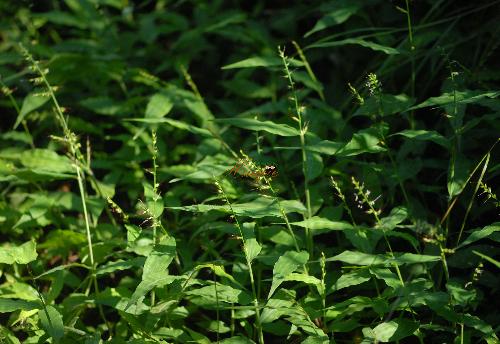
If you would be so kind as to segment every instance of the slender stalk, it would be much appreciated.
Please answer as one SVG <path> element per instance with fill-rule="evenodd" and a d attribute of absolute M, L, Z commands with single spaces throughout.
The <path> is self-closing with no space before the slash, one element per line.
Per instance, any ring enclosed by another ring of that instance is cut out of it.
<path fill-rule="evenodd" d="M 233 215 L 237 227 L 243 244 L 243 249 L 247 266 L 249 273 L 250 281 L 252 290 L 254 307 L 255 311 L 255 317 L 259 340 L 259 344 L 263 344 L 264 342 L 263 334 L 262 329 L 262 325 L 260 319 L 260 313 L 255 282 L 254 275 L 250 258 L 249 258 L 246 244 L 246 240 L 242 229 L 236 214 L 230 202 L 221 185 L 214 175 L 215 184 L 217 187 L 219 192 L 223 197 L 227 205 L 229 206 L 231 214 Z"/>
<path fill-rule="evenodd" d="M 46 77 L 47 72 L 41 69 L 38 61 L 35 61 L 27 49 L 23 45 L 19 45 L 23 54 L 30 64 L 33 69 L 39 74 L 42 82 L 45 86 L 50 97 L 56 109 L 55 113 L 63 129 L 64 135 L 70 149 L 74 164 L 77 176 L 78 185 L 80 193 L 84 215 L 87 243 L 89 251 L 89 256 L 91 268 L 91 283 L 93 282 L 96 292 L 99 293 L 97 278 L 95 273 L 96 267 L 93 251 L 92 239 L 90 229 L 90 222 L 86 204 L 86 194 L 84 184 L 84 180 L 85 178 L 83 172 L 80 168 L 79 163 L 84 161 L 74 134 L 70 130 L 64 117 L 62 108 L 59 104 L 55 96 L 54 89 L 49 83 Z M 111 337 L 111 327 L 105 316 L 101 305 L 98 304 L 99 312 L 110 332 Z"/>
<path fill-rule="evenodd" d="M 296 49 L 299 56 L 304 64 L 304 68 L 305 67 L 308 74 L 312 80 L 319 84 L 319 82 L 310 65 L 303 52 L 301 48 L 296 41 L 292 41 L 292 43 Z M 321 100 L 325 101 L 325 97 L 323 92 L 320 88 L 317 92 L 321 99 Z"/>
<path fill-rule="evenodd" d="M 413 39 L 413 30 L 411 21 L 411 17 L 409 4 L 409 0 L 405 0 L 406 8 L 405 12 L 406 12 L 409 39 L 410 47 L 411 72 L 411 96 L 415 98 L 415 56 L 414 51 L 415 53 L 415 47 Z M 411 130 L 415 128 L 414 116 L 414 112 L 412 109 L 410 112 L 410 124 Z"/>
<path fill-rule="evenodd" d="M 457 240 L 456 245 L 458 246 L 469 214 L 476 194 L 477 194 L 479 188 L 483 179 L 488 166 L 489 161 L 490 157 L 490 155 L 488 152 L 487 157 L 482 169 L 481 174 L 475 188 L 470 201 L 466 210 L 466 212 L 463 220 L 461 226 Z"/>
<path fill-rule="evenodd" d="M 302 157 L 302 171 L 304 175 L 304 188 L 306 200 L 307 215 L 306 219 L 310 219 L 312 217 L 311 202 L 309 186 L 309 180 L 307 170 L 307 159 L 305 138 L 305 134 L 307 131 L 307 124 L 304 126 L 302 115 L 302 111 L 303 111 L 299 105 L 298 99 L 291 72 L 289 68 L 289 63 L 283 49 L 278 48 L 279 54 L 282 60 L 285 72 L 285 76 L 288 80 L 292 95 L 291 97 L 294 104 L 296 116 L 292 118 L 298 122 Z M 306 224 L 305 228 L 306 244 L 308 252 L 311 257 L 313 256 L 313 248 L 312 235 L 309 226 Z"/>

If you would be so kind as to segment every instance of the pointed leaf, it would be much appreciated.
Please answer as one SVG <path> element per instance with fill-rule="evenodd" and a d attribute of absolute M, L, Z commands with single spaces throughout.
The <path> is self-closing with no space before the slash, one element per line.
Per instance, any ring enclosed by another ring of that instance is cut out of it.
<path fill-rule="evenodd" d="M 45 309 L 40 309 L 38 313 L 40 320 L 42 326 L 51 337 L 56 341 L 57 341 L 64 336 L 64 329 L 63 320 L 61 314 L 57 310 L 57 309 L 50 305 L 47 305 Z"/>
<path fill-rule="evenodd" d="M 276 135 L 283 136 L 299 136 L 298 130 L 285 124 L 280 124 L 270 121 L 260 121 L 256 119 L 246 118 L 224 118 L 222 119 L 217 119 L 216 122 L 226 123 L 237 127 L 255 131 L 265 131 Z"/>
<path fill-rule="evenodd" d="M 281 58 L 272 56 L 267 57 L 261 56 L 257 56 L 255 57 L 248 58 L 241 61 L 230 64 L 222 67 L 222 69 L 248 68 L 262 67 L 266 67 L 281 66 L 283 65 Z M 303 64 L 302 62 L 294 59 L 287 60 L 294 66 L 302 66 Z"/>
<path fill-rule="evenodd" d="M 14 125 L 15 130 L 19 125 L 29 113 L 37 109 L 46 103 L 50 99 L 49 95 L 44 93 L 32 92 L 26 96 L 24 100 L 19 114 Z"/>
<path fill-rule="evenodd" d="M 470 236 L 460 244 L 457 248 L 460 248 L 487 237 L 494 233 L 495 232 L 500 231 L 500 222 L 497 222 L 487 226 L 480 230 L 474 230 Z"/>
<path fill-rule="evenodd" d="M 309 259 L 309 254 L 305 251 L 298 252 L 294 251 L 288 251 L 280 257 L 275 264 L 273 270 L 273 280 L 272 285 L 270 291 L 268 295 L 268 300 L 274 292 L 285 279 L 300 266 L 304 265 Z"/>
<path fill-rule="evenodd" d="M 150 99 L 147 105 L 145 113 L 145 118 L 162 118 L 170 112 L 173 107 L 173 103 L 168 95 L 160 92 L 153 95 Z"/>

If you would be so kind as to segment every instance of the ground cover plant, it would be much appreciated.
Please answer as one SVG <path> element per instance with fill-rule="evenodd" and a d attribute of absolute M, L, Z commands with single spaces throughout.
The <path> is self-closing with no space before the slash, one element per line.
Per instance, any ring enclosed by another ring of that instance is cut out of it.
<path fill-rule="evenodd" d="M 213 1 L 44 0 L 0 2 L 0 221 L 0 343 L 499 343 L 500 205 L 498 183 L 500 171 L 499 1 L 350 0 L 320 1 Z"/>

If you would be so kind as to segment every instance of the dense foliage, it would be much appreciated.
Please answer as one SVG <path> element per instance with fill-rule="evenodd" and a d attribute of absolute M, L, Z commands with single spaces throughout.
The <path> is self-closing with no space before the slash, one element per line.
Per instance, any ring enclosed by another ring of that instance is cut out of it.
<path fill-rule="evenodd" d="M 0 339 L 2 343 L 258 343 L 498 343 L 500 267 L 500 206 L 498 180 L 500 174 L 499 29 L 500 1 L 350 0 L 312 1 L 25 0 L 0 2 L 0 111 Z"/>

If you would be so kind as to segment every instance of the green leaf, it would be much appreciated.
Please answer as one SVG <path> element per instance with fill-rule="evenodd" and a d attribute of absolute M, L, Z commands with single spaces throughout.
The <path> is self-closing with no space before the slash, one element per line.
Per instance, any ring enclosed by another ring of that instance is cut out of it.
<path fill-rule="evenodd" d="M 19 157 L 21 163 L 28 168 L 39 171 L 46 171 L 50 172 L 63 173 L 74 172 L 75 170 L 70 160 L 65 156 L 60 155 L 55 152 L 51 150 L 45 149 L 33 149 L 22 152 Z"/>
<path fill-rule="evenodd" d="M 336 154 L 338 151 L 346 145 L 346 143 L 340 142 L 335 142 L 327 140 L 323 140 L 319 142 L 314 144 L 309 144 L 305 146 L 305 150 L 321 153 L 321 154 L 332 155 Z"/>
<path fill-rule="evenodd" d="M 407 110 L 411 110 L 423 108 L 431 106 L 438 106 L 442 107 L 446 105 L 455 104 L 455 102 L 458 104 L 463 104 L 474 103 L 486 98 L 492 99 L 496 98 L 500 95 L 500 91 L 493 91 L 487 92 L 480 90 L 466 90 L 464 91 L 457 91 L 448 93 L 444 93 L 437 97 L 432 97 L 421 103 Z"/>
<path fill-rule="evenodd" d="M 456 152 L 455 159 L 450 161 L 450 165 L 448 173 L 448 180 L 447 185 L 449 196 L 450 198 L 455 196 L 461 193 L 466 186 L 466 182 L 468 178 L 471 164 L 470 160 L 460 153 Z"/>
<path fill-rule="evenodd" d="M 337 46 L 341 46 L 351 44 L 357 45 L 372 49 L 371 50 L 384 52 L 385 54 L 392 55 L 400 54 L 400 51 L 396 49 L 391 47 L 385 46 L 359 38 L 351 38 L 338 41 L 332 41 L 312 44 L 307 48 L 324 48 Z"/>
<path fill-rule="evenodd" d="M 366 269 L 360 269 L 349 273 L 345 273 L 341 275 L 339 279 L 329 288 L 328 294 L 350 286 L 357 285 L 361 284 L 371 279 L 370 272 Z"/>
<path fill-rule="evenodd" d="M 394 289 L 398 289 L 402 286 L 401 282 L 398 278 L 397 275 L 392 272 L 388 269 L 384 268 L 378 268 L 370 267 L 369 271 L 379 279 L 382 279 L 387 285 L 388 286 Z"/>
<path fill-rule="evenodd" d="M 347 222 L 343 221 L 332 221 L 328 219 L 317 216 L 313 216 L 302 221 L 297 222 L 293 222 L 290 224 L 297 226 L 310 229 L 313 235 L 317 235 L 326 233 L 332 231 L 343 231 L 347 229 L 351 229 L 354 227 Z"/>
<path fill-rule="evenodd" d="M 164 285 L 172 282 L 180 276 L 169 276 L 167 269 L 174 257 L 176 252 L 176 243 L 174 238 L 169 236 L 164 236 L 151 252 L 146 259 L 143 270 L 142 279 L 138 286 L 131 297 L 126 307 L 128 308 L 156 286 Z"/>
<path fill-rule="evenodd" d="M 209 130 L 197 127 L 193 125 L 180 121 L 168 118 L 127 118 L 126 121 L 132 121 L 146 123 L 151 124 L 155 124 L 166 123 L 174 127 L 179 129 L 186 130 L 194 134 L 199 135 L 206 137 L 213 137 L 213 134 Z"/>
<path fill-rule="evenodd" d="M 248 216 L 254 218 L 260 218 L 268 216 L 282 217 L 277 201 L 273 199 L 262 197 L 260 197 L 250 202 L 232 204 L 232 208 L 236 215 L 241 216 Z M 231 211 L 228 205 L 219 205 L 197 204 L 199 205 L 194 205 L 178 207 L 167 207 L 168 209 L 181 210 L 204 213 L 213 210 L 221 211 L 229 214 Z M 291 200 L 285 200 L 280 202 L 282 207 L 284 208 L 285 213 L 295 212 L 304 213 L 307 211 L 303 204 L 297 201 Z"/>
<path fill-rule="evenodd" d="M 388 216 L 381 219 L 379 224 L 377 224 L 377 228 L 380 228 L 386 231 L 392 231 L 399 224 L 405 220 L 408 216 L 408 212 L 406 208 L 404 207 L 397 207 L 393 209 L 392 210 L 391 212 Z"/>
<path fill-rule="evenodd" d="M 0 300 L 0 313 L 8 313 L 13 312 L 19 310 L 25 310 L 27 311 L 35 309 L 39 309 L 41 306 L 39 303 L 31 301 L 9 299 L 1 297 Z"/>
<path fill-rule="evenodd" d="M 36 92 L 32 92 L 26 96 L 24 100 L 16 121 L 14 125 L 15 130 L 19 125 L 29 113 L 37 109 L 46 103 L 50 98 L 48 94 Z"/>
<path fill-rule="evenodd" d="M 342 2 L 336 6 L 335 10 L 331 11 L 318 20 L 313 28 L 304 35 L 304 37 L 308 37 L 314 33 L 325 29 L 329 27 L 341 24 L 348 20 L 351 16 L 357 12 L 360 7 L 360 5 L 356 3 Z"/>
<path fill-rule="evenodd" d="M 364 116 L 375 115 L 381 113 L 385 116 L 394 114 L 404 112 L 411 107 L 414 103 L 414 99 L 404 94 L 395 95 L 387 94 L 382 94 L 379 98 L 374 96 L 367 99 L 365 101 L 358 109 L 353 116 L 366 115 Z"/>
<path fill-rule="evenodd" d="M 286 278 L 300 266 L 304 265 L 309 259 L 309 254 L 305 251 L 298 252 L 294 251 L 288 251 L 280 256 L 274 266 L 273 271 L 273 278 L 272 285 L 270 291 L 268 295 L 268 299 L 272 296 L 275 291 Z"/>
<path fill-rule="evenodd" d="M 96 275 L 102 275 L 111 273 L 116 271 L 120 271 L 127 270 L 133 268 L 138 268 L 144 266 L 145 261 L 145 257 L 138 257 L 128 260 L 119 260 L 110 262 L 104 265 L 99 267 L 96 271 Z"/>
<path fill-rule="evenodd" d="M 36 245 L 35 241 L 31 240 L 19 246 L 2 246 L 0 253 L 0 263 L 7 264 L 15 264 L 13 263 L 22 264 L 26 264 L 33 261 L 37 258 Z"/>
<path fill-rule="evenodd" d="M 173 107 L 173 103 L 168 95 L 160 92 L 153 95 L 150 99 L 147 105 L 145 113 L 145 118 L 162 118 L 170 112 Z"/>
<path fill-rule="evenodd" d="M 450 148 L 450 144 L 449 140 L 444 137 L 436 131 L 416 130 L 406 130 L 390 135 L 401 135 L 405 137 L 413 140 L 426 141 L 431 141 L 448 149 Z"/>
<path fill-rule="evenodd" d="M 307 177 L 309 181 L 310 181 L 317 177 L 321 175 L 324 166 L 322 157 L 319 154 L 308 151 L 307 153 L 306 151 L 306 157 L 305 174 Z"/>
<path fill-rule="evenodd" d="M 244 243 L 244 247 L 247 258 L 250 262 L 258 256 L 262 248 L 256 239 L 254 231 L 255 223 L 243 223 L 242 228 Z"/>
<path fill-rule="evenodd" d="M 256 119 L 244 118 L 226 118 L 222 119 L 216 119 L 217 122 L 226 123 L 237 127 L 255 131 L 265 131 L 276 135 L 283 136 L 299 136 L 298 130 L 285 124 L 279 124 L 274 122 L 268 121 L 260 121 Z"/>
<path fill-rule="evenodd" d="M 398 324 L 393 321 L 388 321 L 390 322 L 384 322 L 378 325 L 373 329 L 374 339 L 379 342 L 385 342 L 383 343 L 389 342 L 390 339 L 396 331 L 398 326 Z"/>
<path fill-rule="evenodd" d="M 44 309 L 40 309 L 38 313 L 40 320 L 42 326 L 51 337 L 56 341 L 60 340 L 64 335 L 64 329 L 63 320 L 61 315 L 57 309 L 50 305 L 47 305 Z"/>
<path fill-rule="evenodd" d="M 496 222 L 479 230 L 474 230 L 470 236 L 460 244 L 457 248 L 460 248 L 487 237 L 494 233 L 495 232 L 500 231 L 500 222 Z"/>
<path fill-rule="evenodd" d="M 341 261 L 349 264 L 358 265 L 377 265 L 384 264 L 390 258 L 379 255 L 375 255 L 358 252 L 346 250 L 340 254 L 330 258 L 327 258 L 326 261 Z"/>
<path fill-rule="evenodd" d="M 493 264 L 499 268 L 500 268 L 500 262 L 492 258 L 474 250 L 472 252 L 482 258 L 488 261 Z"/>
<path fill-rule="evenodd" d="M 385 151 L 385 148 L 379 146 L 380 140 L 378 131 L 374 128 L 369 128 L 354 134 L 350 141 L 343 147 L 336 152 L 336 155 L 342 157 L 346 157 L 358 155 L 364 153 L 376 153 Z"/>
<path fill-rule="evenodd" d="M 374 339 L 381 342 L 392 342 L 398 341 L 413 334 L 419 327 L 419 323 L 406 319 L 397 319 L 388 322 L 384 322 L 378 325 L 372 330 L 374 335 Z"/>
<path fill-rule="evenodd" d="M 239 61 L 222 67 L 222 69 L 250 68 L 261 67 L 269 67 L 282 66 L 283 62 L 281 58 L 272 56 L 266 57 L 260 56 L 256 56 Z M 303 66 L 303 62 L 293 59 L 288 59 L 292 66 Z"/>

